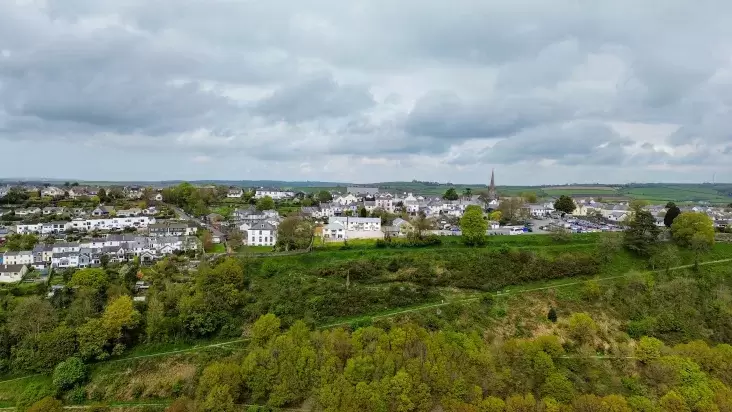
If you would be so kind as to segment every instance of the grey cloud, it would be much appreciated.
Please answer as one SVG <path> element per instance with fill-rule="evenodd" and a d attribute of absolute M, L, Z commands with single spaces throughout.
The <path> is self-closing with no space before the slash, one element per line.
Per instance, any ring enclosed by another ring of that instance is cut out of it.
<path fill-rule="evenodd" d="M 367 89 L 360 86 L 338 84 L 331 76 L 319 74 L 290 85 L 282 87 L 258 103 L 255 108 L 256 112 L 260 113 L 278 120 L 285 120 L 289 122 L 298 122 L 325 117 L 341 117 L 356 114 L 373 106 L 375 102 Z"/>
<path fill-rule="evenodd" d="M 99 143 L 99 147 L 164 149 L 172 160 L 179 154 L 238 155 L 284 164 L 305 156 L 317 165 L 348 156 L 379 156 L 399 160 L 417 153 L 434 162 L 449 156 L 449 163 L 467 167 L 553 160 L 556 165 L 586 170 L 597 165 L 627 164 L 633 167 L 680 162 L 721 165 L 732 174 L 731 125 L 732 64 L 728 61 L 732 40 L 727 17 L 732 13 L 732 3 L 719 0 L 696 2 L 670 1 L 661 11 L 655 5 L 622 0 L 610 3 L 587 4 L 573 0 L 546 2 L 536 0 L 374 1 L 344 5 L 334 0 L 295 1 L 113 0 L 46 0 L 42 2 L 0 2 L 0 139 L 7 142 L 67 140 Z M 693 145 L 696 151 L 683 158 L 639 143 L 640 153 L 628 155 L 629 141 L 617 137 L 602 124 L 609 122 L 673 123 L 681 128 L 665 142 L 670 146 Z M 472 140 L 497 140 L 494 147 L 482 154 L 464 150 Z M 204 167 L 220 167 L 214 161 Z"/>
<path fill-rule="evenodd" d="M 486 162 L 508 164 L 520 162 L 534 162 L 542 160 L 555 160 L 561 164 L 576 165 L 582 164 L 586 165 L 619 163 L 622 159 L 623 147 L 633 142 L 618 136 L 607 126 L 589 123 L 579 123 L 566 125 L 554 125 L 550 127 L 538 127 L 509 137 L 498 142 L 484 152 L 482 157 Z"/>
<path fill-rule="evenodd" d="M 558 119 L 562 114 L 563 108 L 558 104 L 535 99 L 510 98 L 493 100 L 480 99 L 473 102 L 466 102 L 455 94 L 448 92 L 432 92 L 419 99 L 406 119 L 405 130 L 410 134 L 416 136 L 427 136 L 457 140 L 473 138 L 494 138 L 512 134 L 541 123 Z"/>

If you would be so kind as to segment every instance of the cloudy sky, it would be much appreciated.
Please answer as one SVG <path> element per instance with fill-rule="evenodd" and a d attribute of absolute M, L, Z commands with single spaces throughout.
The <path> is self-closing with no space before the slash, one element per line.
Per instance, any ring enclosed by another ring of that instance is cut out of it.
<path fill-rule="evenodd" d="M 366 182 L 409 179 L 486 183 L 493 167 L 499 184 L 558 184 L 571 182 L 708 181 L 732 181 L 732 2 L 721 0 L 580 1 L 576 0 L 155 0 L 4 0 L 0 8 L 0 177 L 43 177 L 126 180 L 193 179 L 268 179 Z"/>

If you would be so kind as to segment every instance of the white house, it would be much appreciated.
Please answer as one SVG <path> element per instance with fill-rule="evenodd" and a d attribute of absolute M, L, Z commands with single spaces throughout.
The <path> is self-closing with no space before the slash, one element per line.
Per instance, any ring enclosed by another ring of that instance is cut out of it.
<path fill-rule="evenodd" d="M 272 188 L 260 188 L 255 191 L 255 198 L 258 199 L 263 198 L 267 196 L 275 200 L 290 198 L 294 197 L 294 191 L 289 191 Z"/>
<path fill-rule="evenodd" d="M 27 265 L 15 264 L 2 264 L 0 267 L 0 283 L 13 283 L 21 281 L 23 276 L 27 273 L 28 269 Z"/>
<path fill-rule="evenodd" d="M 547 203 L 543 204 L 529 204 L 526 206 L 530 215 L 533 217 L 543 217 L 547 216 L 554 211 L 554 207 Z"/>
<path fill-rule="evenodd" d="M 58 234 L 64 232 L 70 224 L 69 222 L 61 221 L 57 221 L 53 222 L 43 223 L 41 229 L 40 234 Z"/>
<path fill-rule="evenodd" d="M 65 191 L 57 187 L 51 186 L 50 186 L 41 190 L 41 195 L 50 197 L 63 196 L 65 195 Z"/>
<path fill-rule="evenodd" d="M 322 234 L 323 238 L 327 240 L 344 240 L 346 235 L 345 226 L 343 223 L 337 221 L 333 221 L 324 226 Z"/>
<path fill-rule="evenodd" d="M 347 230 L 352 231 L 381 231 L 381 218 L 359 217 L 334 217 L 330 219 L 330 222 L 340 222 Z"/>
<path fill-rule="evenodd" d="M 379 208 L 389 212 L 394 212 L 394 203 L 393 196 L 387 193 L 376 197 L 375 202 L 376 208 Z"/>
<path fill-rule="evenodd" d="M 244 193 L 242 189 L 240 188 L 232 188 L 231 190 L 230 188 L 227 194 L 227 198 L 240 198 L 242 197 Z"/>
<path fill-rule="evenodd" d="M 8 265 L 29 265 L 33 263 L 33 255 L 32 251 L 19 251 L 15 252 L 4 252 L 3 257 L 2 263 Z"/>
<path fill-rule="evenodd" d="M 19 224 L 15 226 L 15 232 L 18 234 L 40 234 L 43 226 L 42 222 L 37 224 Z"/>
<path fill-rule="evenodd" d="M 334 199 L 333 202 L 338 204 L 341 205 L 346 205 L 358 202 L 359 198 L 358 198 L 352 194 L 347 194 L 343 196 L 339 196 Z"/>
<path fill-rule="evenodd" d="M 249 230 L 247 230 L 247 244 L 250 246 L 274 246 L 276 242 L 277 230 L 274 226 L 266 222 L 263 221 L 252 224 Z"/>

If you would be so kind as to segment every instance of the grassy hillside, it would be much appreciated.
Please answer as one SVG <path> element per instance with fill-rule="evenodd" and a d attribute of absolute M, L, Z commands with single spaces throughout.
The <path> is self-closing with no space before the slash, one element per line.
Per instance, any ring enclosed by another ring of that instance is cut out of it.
<path fill-rule="evenodd" d="M 485 402 L 507 401 L 513 394 L 531 394 L 537 402 L 547 395 L 546 383 L 557 381 L 566 393 L 555 400 L 572 406 L 582 394 L 639 396 L 658 406 L 671 389 L 683 390 L 674 381 L 658 382 L 656 367 L 670 377 L 667 365 L 638 362 L 636 348 L 642 336 L 653 336 L 665 343 L 665 356 L 687 353 L 674 345 L 702 338 L 713 345 L 732 341 L 731 261 L 732 244 L 717 244 L 703 259 L 709 263 L 692 270 L 692 252 L 680 250 L 674 271 L 650 272 L 647 261 L 617 249 L 611 238 L 601 234 L 584 234 L 560 244 L 548 236 L 491 237 L 485 248 L 466 248 L 450 237 L 440 247 L 383 249 L 363 243 L 344 250 L 330 248 L 308 254 L 262 258 L 242 255 L 236 260 L 224 260 L 190 273 L 165 263 L 143 270 L 151 285 L 146 305 L 137 306 L 141 316 L 139 326 L 121 332 L 127 350 L 109 355 L 86 358 L 91 373 L 79 389 L 62 391 L 67 403 L 145 404 L 151 409 L 184 395 L 220 405 L 230 402 L 322 410 L 368 410 L 353 392 L 369 388 L 375 406 L 385 402 L 386 410 L 397 410 L 389 388 L 397 384 L 393 379 L 411 379 L 422 395 L 410 392 L 405 399 L 424 403 L 425 411 L 435 406 L 447 410 L 485 410 Z M 8 376 L 0 381 L 0 406 L 21 405 L 56 390 L 45 369 L 23 372 L 22 365 L 35 357 L 11 334 L 6 341 L 14 347 L 3 355 Z M 415 364 L 415 353 L 422 353 L 452 372 L 456 387 Z M 510 361 L 519 348 L 541 358 L 548 369 L 536 376 L 534 367 Z M 727 376 L 717 369 L 709 369 L 699 360 L 706 393 L 725 393 L 710 382 Z M 533 348 L 547 344 L 549 337 L 557 340 L 553 350 L 541 356 Z M 295 381 L 283 374 L 301 361 L 304 366 Z M 19 298 L 10 299 L 4 319 L 12 319 Z M 113 280 L 104 294 L 110 298 L 120 291 Z M 313 380 L 313 373 L 328 369 L 327 380 Z M 230 383 L 222 396 L 216 388 L 222 378 Z M 359 352 L 391 341 L 378 352 Z M 550 308 L 555 308 L 557 322 L 546 319 Z M 331 366 L 326 362 L 336 349 L 340 354 Z M 266 313 L 277 316 L 266 321 L 254 322 Z M 302 348 L 303 359 L 291 352 L 292 348 Z M 699 400 L 685 399 L 691 409 Z M 69 314 L 61 309 L 58 321 Z M 81 320 L 67 317 L 72 326 Z M 30 373 L 30 378 L 11 380 Z"/>

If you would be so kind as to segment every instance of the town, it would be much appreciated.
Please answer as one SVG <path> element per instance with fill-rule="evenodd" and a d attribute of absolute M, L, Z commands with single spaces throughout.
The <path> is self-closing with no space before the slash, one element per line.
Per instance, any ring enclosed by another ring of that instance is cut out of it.
<path fill-rule="evenodd" d="M 67 183 L 63 186 L 24 184 L 0 187 L 0 253 L 0 283 L 21 282 L 31 270 L 37 272 L 29 278 L 38 281 L 47 278 L 49 271 L 102 266 L 112 263 L 137 261 L 144 265 L 175 254 L 199 258 L 206 253 L 234 253 L 241 251 L 270 252 L 277 246 L 280 225 L 288 216 L 312 223 L 310 245 L 363 240 L 379 240 L 406 237 L 415 231 L 416 221 L 421 220 L 419 230 L 431 235 L 454 236 L 461 234 L 460 220 L 469 206 L 480 208 L 487 223 L 485 235 L 517 235 L 532 232 L 537 234 L 603 232 L 620 231 L 630 215 L 633 201 L 603 201 L 599 197 L 549 197 L 540 199 L 531 192 L 506 197 L 498 192 L 493 173 L 486 189 L 481 191 L 447 189 L 442 196 L 384 190 L 378 187 L 348 186 L 339 190 L 297 191 L 290 189 L 258 187 L 254 188 L 211 186 L 195 187 L 188 184 L 165 188 L 126 186 L 93 187 Z M 701 203 L 683 205 L 677 210 L 702 212 L 709 216 L 718 230 L 725 230 L 732 219 L 729 205 L 712 205 Z M 642 202 L 641 207 L 653 215 L 658 226 L 663 226 L 669 205 Z M 559 210 L 555 207 L 564 198 L 570 204 Z"/>

